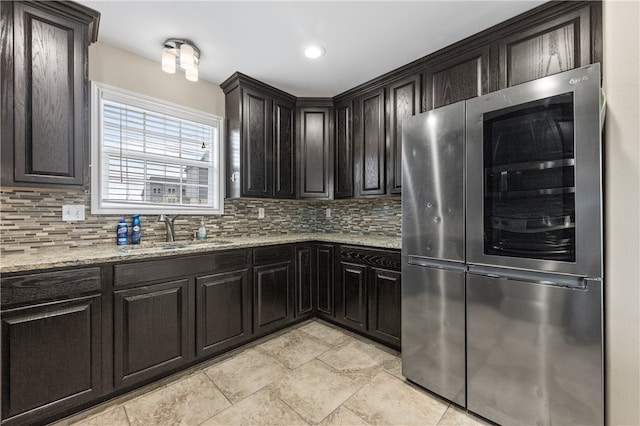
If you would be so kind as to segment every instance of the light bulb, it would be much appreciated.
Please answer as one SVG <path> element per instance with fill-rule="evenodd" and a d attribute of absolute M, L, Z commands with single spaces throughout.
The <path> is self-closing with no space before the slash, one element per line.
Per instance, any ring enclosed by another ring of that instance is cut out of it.
<path fill-rule="evenodd" d="M 194 66 L 194 49 L 192 46 L 185 43 L 180 46 L 180 66 L 186 70 Z"/>
<path fill-rule="evenodd" d="M 198 67 L 194 62 L 190 67 L 186 68 L 185 72 L 185 76 L 187 80 L 192 81 L 198 81 Z"/>
<path fill-rule="evenodd" d="M 162 70 L 167 73 L 173 74 L 176 70 L 176 60 L 175 55 L 172 48 L 164 47 L 162 53 Z"/>
<path fill-rule="evenodd" d="M 324 55 L 325 51 L 323 47 L 321 46 L 309 46 L 305 51 L 305 56 L 311 59 L 316 59 Z"/>

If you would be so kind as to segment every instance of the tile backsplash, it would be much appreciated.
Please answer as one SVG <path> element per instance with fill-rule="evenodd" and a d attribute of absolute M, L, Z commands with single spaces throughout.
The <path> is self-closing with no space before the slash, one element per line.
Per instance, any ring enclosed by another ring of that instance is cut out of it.
<path fill-rule="evenodd" d="M 209 238 L 241 236 L 257 236 L 277 234 L 326 232 L 351 233 L 399 237 L 401 218 L 400 198 L 381 198 L 377 199 L 322 201 L 242 199 L 225 199 L 224 216 L 204 216 Z M 0 251 L 2 255 L 34 252 L 51 247 L 63 250 L 70 250 L 106 244 L 115 244 L 115 227 L 121 215 L 90 215 L 90 194 L 76 191 L 65 192 L 20 190 L 11 188 L 0 190 Z M 161 242 L 166 237 L 164 224 L 156 221 L 156 215 L 142 215 L 141 220 L 143 241 Z M 201 216 L 184 216 L 177 217 L 175 222 L 176 240 L 187 240 L 199 226 Z M 86 220 L 79 222 L 62 222 L 61 209 L 64 204 L 81 204 L 85 206 Z M 258 220 L 258 210 L 261 206 L 265 211 L 265 217 Z M 326 208 L 331 208 L 331 219 L 326 218 Z M 132 218 L 128 214 L 125 218 L 129 224 Z"/>

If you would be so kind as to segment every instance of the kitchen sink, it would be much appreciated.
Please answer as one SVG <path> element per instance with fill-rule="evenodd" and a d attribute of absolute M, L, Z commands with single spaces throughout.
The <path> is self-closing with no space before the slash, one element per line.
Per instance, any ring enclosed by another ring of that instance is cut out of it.
<path fill-rule="evenodd" d="M 163 243 L 158 247 L 162 250 L 169 250 L 189 248 L 198 247 L 203 247 L 224 245 L 233 243 L 229 240 L 209 240 L 207 241 L 192 241 L 186 242 L 184 241 L 168 243 Z"/>
<path fill-rule="evenodd" d="M 118 247 L 119 255 L 125 255 L 138 254 L 168 251 L 179 250 L 185 250 L 193 248 L 198 248 L 215 247 L 234 243 L 230 240 L 206 240 L 204 241 L 182 241 L 166 242 L 150 243 L 138 245 L 129 245 L 122 247 Z"/>
<path fill-rule="evenodd" d="M 190 245 L 181 244 L 177 244 L 175 245 L 169 245 L 163 246 L 159 249 L 164 250 L 168 250 L 179 249 L 183 248 L 190 247 Z"/>

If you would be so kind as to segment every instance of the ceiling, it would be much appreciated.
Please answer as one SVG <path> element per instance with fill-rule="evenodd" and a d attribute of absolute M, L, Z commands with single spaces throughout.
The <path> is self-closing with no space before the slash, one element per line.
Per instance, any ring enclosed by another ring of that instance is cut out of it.
<path fill-rule="evenodd" d="M 238 71 L 297 96 L 331 97 L 347 90 L 541 4 L 546 0 L 476 1 L 186 1 L 129 1 L 79 0 L 83 4 L 102 12 L 98 40 L 159 62 L 163 43 L 166 38 L 191 39 L 201 51 L 199 78 L 218 84 Z M 327 53 L 317 60 L 307 59 L 302 53 L 309 44 L 320 44 Z"/>

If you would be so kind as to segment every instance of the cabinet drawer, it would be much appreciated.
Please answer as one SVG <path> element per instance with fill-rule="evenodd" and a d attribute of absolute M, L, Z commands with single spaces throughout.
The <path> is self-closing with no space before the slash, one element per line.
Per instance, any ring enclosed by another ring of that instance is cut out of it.
<path fill-rule="evenodd" d="M 293 245 L 278 245 L 276 246 L 269 246 L 257 248 L 254 249 L 254 265 L 258 266 L 282 262 L 292 261 L 294 256 L 293 251 Z"/>
<path fill-rule="evenodd" d="M 99 266 L 90 268 L 84 268 L 32 274 L 7 277 L 2 279 L 2 287 L 1 298 L 2 310 L 41 302 L 64 299 L 100 292 L 101 288 L 101 275 Z"/>
<path fill-rule="evenodd" d="M 223 272 L 242 269 L 250 265 L 250 250 L 234 250 L 232 251 L 159 260 L 154 260 L 124 264 L 114 265 L 114 287 L 130 286 L 136 284 L 149 283 L 187 276 L 207 274 L 213 270 L 217 272 Z"/>
<path fill-rule="evenodd" d="M 355 263 L 369 266 L 393 270 L 399 271 L 401 268 L 401 256 L 399 251 L 368 249 L 349 246 L 341 246 L 340 251 L 340 260 L 346 262 Z"/>

